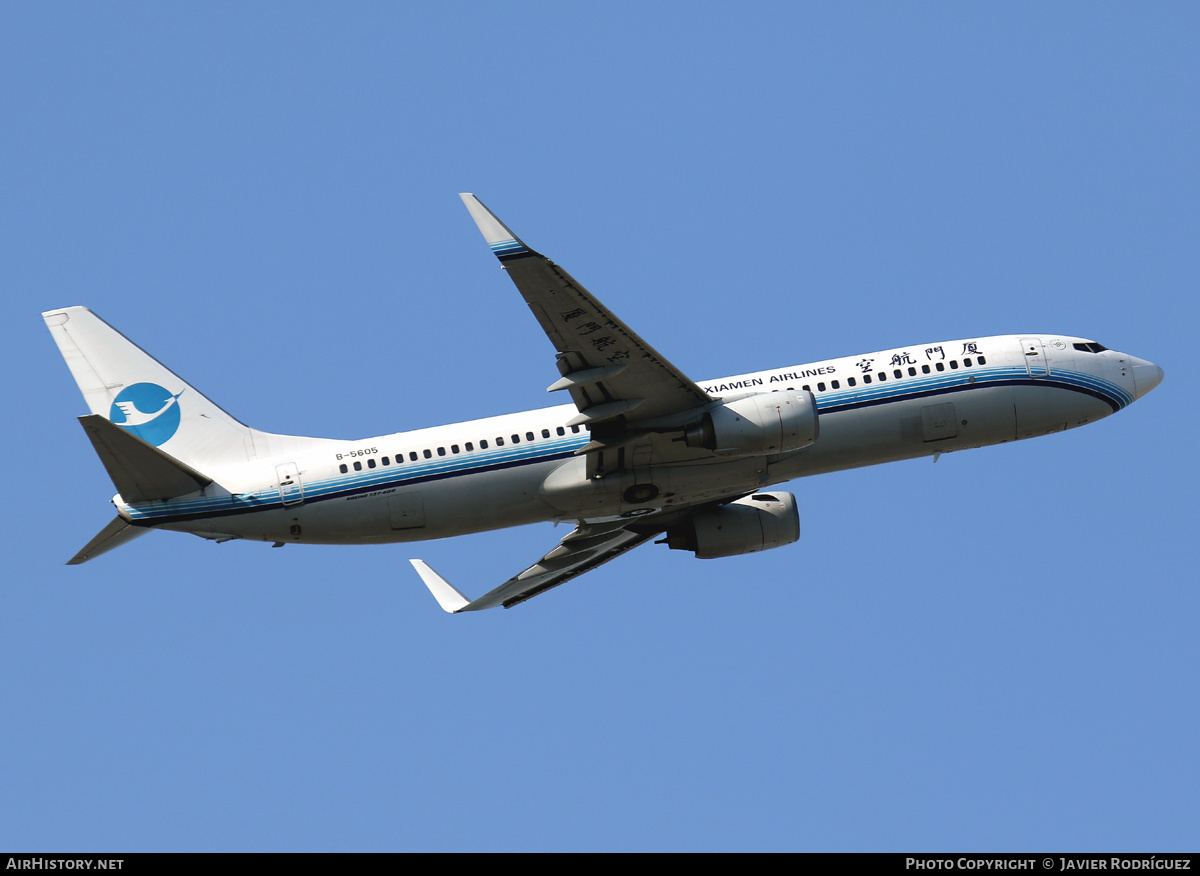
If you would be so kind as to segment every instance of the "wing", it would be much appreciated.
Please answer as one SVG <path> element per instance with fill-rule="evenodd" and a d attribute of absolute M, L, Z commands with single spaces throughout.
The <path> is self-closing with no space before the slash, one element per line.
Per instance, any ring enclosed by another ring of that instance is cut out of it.
<path fill-rule="evenodd" d="M 476 600 L 470 600 L 421 560 L 415 559 L 410 561 L 441 607 L 451 613 L 480 610 L 500 605 L 510 608 L 609 561 L 655 537 L 661 530 L 634 532 L 617 524 L 597 525 L 581 524 L 563 539 L 560 544 L 532 566 Z"/>
<path fill-rule="evenodd" d="M 568 425 L 588 425 L 593 439 L 585 450 L 589 452 L 589 476 L 595 474 L 602 451 L 649 441 L 636 430 L 626 430 L 627 422 L 668 420 L 713 402 L 712 398 L 620 320 L 563 269 L 528 247 L 472 194 L 460 195 L 488 244 L 496 254 L 557 351 L 557 365 L 561 377 L 547 391 L 568 390 L 580 413 Z M 612 461 L 602 467 L 613 470 Z"/>
<path fill-rule="evenodd" d="M 688 446 L 678 436 L 715 401 L 618 318 L 559 266 L 528 247 L 472 194 L 460 195 L 488 244 L 502 264 L 556 350 L 559 378 L 547 391 L 568 391 L 579 413 L 566 425 L 587 426 L 592 441 L 578 452 L 587 454 L 585 477 L 592 478 L 620 470 L 712 458 L 711 451 Z M 516 605 L 603 564 L 666 531 L 668 526 L 698 510 L 695 506 L 670 513 L 606 523 L 582 522 L 537 563 L 475 600 L 468 599 L 422 560 L 410 561 L 442 608 L 453 613 Z"/>

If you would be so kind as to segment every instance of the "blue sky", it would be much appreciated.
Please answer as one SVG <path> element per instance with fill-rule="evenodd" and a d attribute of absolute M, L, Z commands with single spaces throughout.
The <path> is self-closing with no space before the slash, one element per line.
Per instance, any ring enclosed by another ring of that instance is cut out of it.
<path fill-rule="evenodd" d="M 0 8 L 0 310 L 11 422 L 2 439 L 10 473 L 0 594 L 0 848 L 30 850 L 1178 850 L 1197 846 L 1200 616 L 1194 560 L 1197 414 L 1186 363 L 1196 345 L 1200 215 L 1200 10 L 1191 3 L 763 4 L 40 4 Z M 78 568 L 62 564 L 111 518 L 111 485 L 74 418 L 87 411 L 38 314 L 73 303 L 91 307 L 240 419 L 266 431 L 354 438 L 544 406 L 553 352 L 463 210 L 456 192 L 473 190 L 532 246 L 554 258 L 679 367 L 698 380 L 907 344 L 998 333 L 1057 332 L 1086 336 L 1164 366 L 1164 385 L 1129 409 L 1090 427 L 1039 440 L 797 481 L 802 541 L 762 555 L 706 562 L 650 545 L 516 610 L 445 616 L 406 563 L 419 555 L 473 596 L 522 569 L 562 537 L 550 524 L 413 546 L 283 548 L 156 533 Z"/>

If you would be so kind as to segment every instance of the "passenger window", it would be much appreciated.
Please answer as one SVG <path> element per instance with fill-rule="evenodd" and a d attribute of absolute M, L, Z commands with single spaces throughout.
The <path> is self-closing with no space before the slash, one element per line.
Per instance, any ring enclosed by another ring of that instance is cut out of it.
<path fill-rule="evenodd" d="M 899 369 L 895 369 L 893 373 L 893 375 L 896 379 L 900 379 L 902 376 L 902 371 Z"/>
<path fill-rule="evenodd" d="M 811 392 L 811 386 L 809 385 L 803 385 L 802 387 L 803 391 Z"/>
<path fill-rule="evenodd" d="M 520 443 L 520 436 L 517 434 L 511 434 L 511 440 L 514 445 Z"/>
<path fill-rule="evenodd" d="M 573 433 L 579 433 L 580 429 L 579 425 L 570 426 Z"/>
<path fill-rule="evenodd" d="M 854 377 L 850 377 L 849 379 L 848 377 L 848 384 L 851 388 L 852 387 L 856 386 L 856 380 Z"/>
<path fill-rule="evenodd" d="M 496 444 L 498 447 L 504 445 L 504 441 L 503 437 L 498 436 L 496 439 Z"/>
<path fill-rule="evenodd" d="M 909 376 L 914 376 L 916 375 L 916 371 L 915 367 L 910 367 L 907 369 Z"/>
<path fill-rule="evenodd" d="M 872 376 L 866 373 L 862 375 L 864 384 L 870 384 L 872 381 Z"/>
<path fill-rule="evenodd" d="M 340 473 L 344 473 L 342 474 L 348 473 L 348 466 L 345 464 L 340 464 L 339 469 Z"/>
<path fill-rule="evenodd" d="M 561 436 L 565 435 L 565 431 L 564 427 L 559 426 L 561 427 L 557 427 L 556 432 L 557 436 Z"/>
<path fill-rule="evenodd" d="M 877 380 L 881 382 L 885 382 L 887 380 L 887 376 L 886 372 L 881 372 L 876 375 Z"/>
<path fill-rule="evenodd" d="M 432 457 L 432 453 L 430 449 L 427 449 L 423 450 L 423 456 L 427 459 L 431 458 Z"/>
<path fill-rule="evenodd" d="M 459 445 L 453 444 L 450 449 L 452 454 L 458 454 L 460 451 Z"/>
<path fill-rule="evenodd" d="M 928 364 L 924 364 L 923 366 L 922 364 L 922 373 L 927 374 L 929 374 L 931 370 L 929 365 Z"/>
<path fill-rule="evenodd" d="M 945 367 L 944 363 L 939 361 L 935 363 L 935 369 L 940 372 L 944 371 Z"/>
<path fill-rule="evenodd" d="M 373 469 L 377 466 L 376 460 L 373 458 L 369 458 L 367 461 L 368 468 Z"/>
<path fill-rule="evenodd" d="M 487 440 L 485 439 L 480 441 L 480 446 L 481 450 L 488 449 L 489 445 Z"/>
<path fill-rule="evenodd" d="M 528 432 L 524 435 L 527 441 L 531 441 L 535 440 L 534 432 Z"/>
<path fill-rule="evenodd" d="M 546 439 L 550 438 L 550 431 L 547 429 L 543 429 L 541 433 L 543 438 Z"/>
<path fill-rule="evenodd" d="M 437 447 L 437 453 L 439 457 L 444 457 L 446 454 L 446 449 L 443 447 Z"/>
<path fill-rule="evenodd" d="M 362 464 L 360 461 L 356 461 L 352 464 L 355 471 L 362 471 Z"/>
<path fill-rule="evenodd" d="M 958 364 L 957 360 L 951 360 L 949 364 L 950 364 L 950 368 L 951 370 L 955 370 L 959 367 Z"/>
<path fill-rule="evenodd" d="M 418 456 L 417 452 L 413 451 L 414 452 L 410 452 L 409 457 L 410 455 L 410 461 L 416 461 L 418 460 Z"/>
<path fill-rule="evenodd" d="M 966 357 L 968 358 L 965 358 L 963 363 L 965 367 L 972 367 L 972 360 L 970 357 Z"/>
<path fill-rule="evenodd" d="M 984 356 L 980 355 L 977 359 L 977 363 L 980 365 L 986 365 L 986 360 Z"/>
<path fill-rule="evenodd" d="M 390 465 L 390 459 L 388 456 L 384 456 L 383 458 L 382 456 L 382 463 L 385 467 Z"/>
<path fill-rule="evenodd" d="M 838 380 L 835 380 L 831 381 L 831 388 L 834 389 L 838 389 L 840 388 L 840 384 Z"/>
<path fill-rule="evenodd" d="M 465 450 L 468 452 L 472 452 L 474 449 L 472 442 L 465 442 Z"/>
<path fill-rule="evenodd" d="M 817 389 L 822 392 L 825 391 L 826 387 L 825 383 L 820 381 L 817 385 Z"/>

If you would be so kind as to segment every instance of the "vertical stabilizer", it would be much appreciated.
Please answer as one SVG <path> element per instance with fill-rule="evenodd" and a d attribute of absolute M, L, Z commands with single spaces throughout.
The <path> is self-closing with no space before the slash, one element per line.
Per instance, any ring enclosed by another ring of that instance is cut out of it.
<path fill-rule="evenodd" d="M 243 462 L 254 455 L 254 433 L 85 307 L 76 306 L 44 312 L 43 317 L 91 411 L 190 467 L 203 471 L 222 464 Z"/>

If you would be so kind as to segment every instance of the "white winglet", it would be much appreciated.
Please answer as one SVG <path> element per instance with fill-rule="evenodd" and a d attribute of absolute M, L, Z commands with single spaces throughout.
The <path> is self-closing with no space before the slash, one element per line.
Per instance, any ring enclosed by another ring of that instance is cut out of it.
<path fill-rule="evenodd" d="M 489 246 L 497 257 L 503 259 L 509 257 L 529 254 L 531 252 L 520 239 L 471 193 L 460 193 L 460 196 Z"/>
<path fill-rule="evenodd" d="M 457 613 L 469 605 L 471 601 L 462 594 L 428 565 L 424 561 L 410 558 L 410 562 L 441 607 L 448 613 Z"/>

